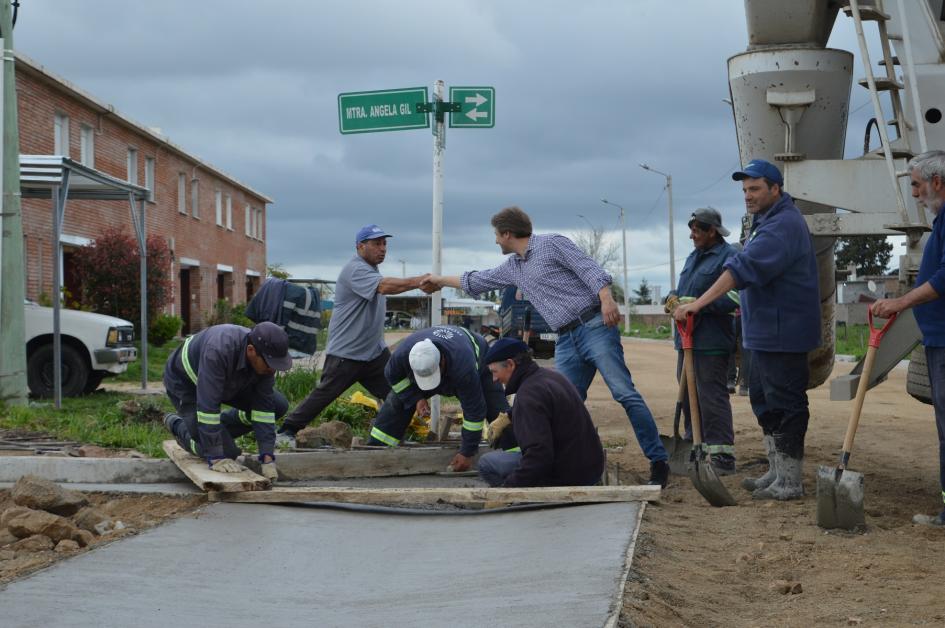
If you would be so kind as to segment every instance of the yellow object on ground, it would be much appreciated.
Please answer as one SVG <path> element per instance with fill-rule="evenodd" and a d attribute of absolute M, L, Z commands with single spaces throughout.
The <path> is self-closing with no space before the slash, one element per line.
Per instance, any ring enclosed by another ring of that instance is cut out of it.
<path fill-rule="evenodd" d="M 379 405 L 377 401 L 359 391 L 356 391 L 351 395 L 350 400 L 351 403 L 359 404 L 374 409 L 375 411 L 379 409 Z"/>

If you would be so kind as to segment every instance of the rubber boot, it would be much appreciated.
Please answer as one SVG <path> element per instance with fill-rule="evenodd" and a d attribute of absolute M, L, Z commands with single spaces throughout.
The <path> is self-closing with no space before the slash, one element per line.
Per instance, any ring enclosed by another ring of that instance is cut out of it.
<path fill-rule="evenodd" d="M 777 477 L 777 461 L 774 438 L 772 435 L 767 434 L 763 436 L 763 441 L 767 454 L 769 465 L 768 471 L 763 475 L 757 478 L 744 478 L 741 485 L 744 489 L 751 491 L 766 488 L 774 482 Z"/>
<path fill-rule="evenodd" d="M 778 473 L 776 480 L 767 487 L 752 492 L 752 498 L 761 500 L 766 499 L 775 499 L 783 501 L 801 498 L 804 494 L 802 481 L 803 465 L 803 458 L 796 458 L 780 452 L 776 452 Z"/>

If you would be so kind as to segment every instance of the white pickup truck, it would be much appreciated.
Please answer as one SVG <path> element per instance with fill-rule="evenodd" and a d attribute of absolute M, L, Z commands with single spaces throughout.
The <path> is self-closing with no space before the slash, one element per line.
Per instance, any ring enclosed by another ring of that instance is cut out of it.
<path fill-rule="evenodd" d="M 94 313 L 63 308 L 60 312 L 60 327 L 62 366 L 62 396 L 75 396 L 94 391 L 106 375 L 127 371 L 128 363 L 137 359 L 137 351 L 134 345 L 134 326 L 127 320 Z M 26 301 L 24 318 L 27 355 L 27 377 L 29 390 L 34 397 L 50 397 L 54 395 L 53 342 L 53 308 Z"/>

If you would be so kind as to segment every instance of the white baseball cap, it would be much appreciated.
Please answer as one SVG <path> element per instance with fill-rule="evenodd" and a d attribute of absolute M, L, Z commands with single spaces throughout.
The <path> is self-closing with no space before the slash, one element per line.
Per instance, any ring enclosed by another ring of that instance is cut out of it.
<path fill-rule="evenodd" d="M 417 385 L 422 390 L 431 390 L 439 386 L 441 380 L 440 369 L 440 352 L 430 339 L 424 339 L 413 346 L 409 353 L 409 363 L 414 373 Z"/>

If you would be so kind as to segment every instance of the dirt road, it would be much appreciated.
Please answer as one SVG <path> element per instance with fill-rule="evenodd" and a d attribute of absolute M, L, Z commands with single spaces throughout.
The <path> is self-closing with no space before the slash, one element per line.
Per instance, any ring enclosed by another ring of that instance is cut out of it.
<path fill-rule="evenodd" d="M 621 620 L 621 626 L 692 626 L 945 625 L 945 603 L 941 572 L 945 559 L 945 532 L 912 525 L 913 513 L 935 514 L 941 507 L 938 473 L 937 437 L 931 408 L 905 394 L 905 369 L 895 369 L 887 381 L 868 392 L 853 452 L 851 469 L 865 473 L 867 530 L 864 534 L 828 533 L 815 526 L 816 465 L 835 465 L 850 411 L 850 402 L 829 401 L 829 382 L 810 392 L 811 418 L 807 441 L 804 500 L 784 503 L 756 502 L 738 485 L 745 475 L 756 476 L 765 468 L 760 432 L 745 397 L 732 396 L 739 473 L 723 479 L 739 506 L 721 509 L 709 507 L 686 478 L 673 476 L 661 504 L 646 509 Z M 673 381 L 675 354 L 667 342 L 625 341 L 625 352 L 636 384 L 650 406 L 663 433 L 670 433 L 676 389 Z M 620 461 L 644 480 L 648 466 L 633 438 L 626 418 L 598 376 L 589 393 L 588 404 L 606 445 L 628 441 Z M 801 583 L 801 593 L 780 593 L 775 582 Z M 832 377 L 850 372 L 852 363 L 837 363 Z"/>

